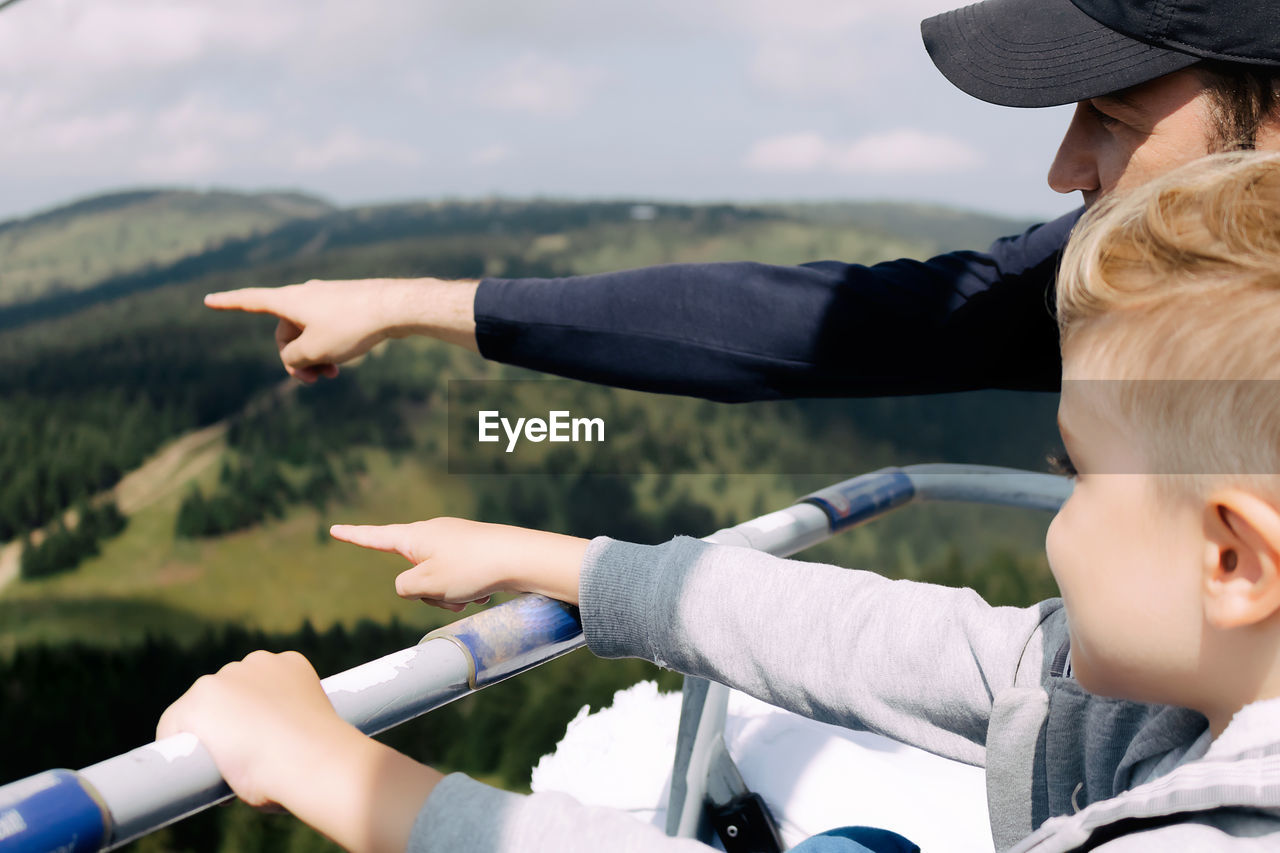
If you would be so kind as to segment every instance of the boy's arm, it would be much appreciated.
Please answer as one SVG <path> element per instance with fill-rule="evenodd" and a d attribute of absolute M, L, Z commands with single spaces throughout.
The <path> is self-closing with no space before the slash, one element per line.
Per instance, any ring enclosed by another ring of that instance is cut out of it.
<path fill-rule="evenodd" d="M 749 549 L 711 545 L 683 537 L 659 546 L 641 546 L 604 539 L 595 539 L 586 554 L 581 581 L 581 613 L 590 649 L 602 657 L 640 656 L 667 667 L 719 681 L 806 716 L 847 727 L 868 729 L 955 759 L 981 766 L 993 696 L 1009 686 L 1039 683 L 1043 655 L 1040 626 L 1061 605 L 1056 600 L 1025 609 L 989 607 L 975 592 L 904 581 L 890 581 L 872 573 L 773 557 Z"/>
<path fill-rule="evenodd" d="M 234 792 L 252 806 L 279 805 L 348 850 L 387 853 L 467 850 L 473 853 L 511 853 L 543 850 L 558 853 L 592 853 L 596 851 L 694 853 L 708 849 L 693 841 L 667 838 L 660 830 L 614 810 L 585 806 L 562 794 L 540 794 L 529 797 L 503 792 L 456 774 L 447 777 L 366 736 L 336 716 L 311 665 L 298 653 L 256 652 L 200 680 L 163 715 L 157 729 L 158 739 L 186 732 L 199 738 Z"/>
<path fill-rule="evenodd" d="M 710 678 L 810 717 L 848 727 L 869 729 L 962 761 L 984 764 L 986 733 L 994 696 L 1008 686 L 1039 684 L 1045 661 L 1041 625 L 1062 606 L 1055 600 L 1027 609 L 991 608 L 974 591 L 885 579 L 877 574 L 773 557 L 750 549 L 711 545 L 683 537 L 659 546 L 641 546 L 602 538 L 591 541 L 514 527 L 443 518 L 407 525 L 334 527 L 334 536 L 353 543 L 397 552 L 416 564 L 396 579 L 398 594 L 456 608 L 496 590 L 540 592 L 580 605 L 585 636 L 593 652 L 603 657 L 642 657 L 678 671 Z"/>
<path fill-rule="evenodd" d="M 405 850 L 417 812 L 442 777 L 440 773 L 367 737 L 337 716 L 311 664 L 299 653 L 254 652 L 240 662 L 229 664 L 215 675 L 203 677 L 164 713 L 157 727 L 157 740 L 181 733 L 193 733 L 208 750 L 227 783 L 240 798 L 253 806 L 280 805 L 348 850 L 395 853 Z"/>
<path fill-rule="evenodd" d="M 405 524 L 373 525 L 334 524 L 329 531 L 335 539 L 375 550 L 398 554 L 415 565 L 395 577 L 395 590 L 401 598 L 416 599 L 457 612 L 471 602 L 485 603 L 491 593 L 502 591 L 536 593 L 577 605 L 579 596 L 579 572 L 588 543 L 586 539 L 513 526 L 444 517 Z"/>

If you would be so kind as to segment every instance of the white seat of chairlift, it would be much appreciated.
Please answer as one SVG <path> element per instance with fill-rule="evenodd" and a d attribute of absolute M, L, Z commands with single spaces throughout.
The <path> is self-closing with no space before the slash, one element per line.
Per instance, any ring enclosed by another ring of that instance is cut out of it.
<path fill-rule="evenodd" d="M 915 841 L 924 852 L 990 853 L 993 849 L 987 813 L 984 771 L 879 736 L 809 720 L 733 690 L 725 730 L 726 744 L 747 785 L 767 801 L 788 847 L 823 830 L 849 825 L 868 825 L 893 830 Z M 660 694 L 652 681 L 617 692 L 612 706 L 589 716 L 585 709 L 572 721 L 556 752 L 543 758 L 532 774 L 533 791 L 562 791 L 585 803 L 622 809 L 644 821 L 663 826 L 680 708 L 680 693 Z"/>

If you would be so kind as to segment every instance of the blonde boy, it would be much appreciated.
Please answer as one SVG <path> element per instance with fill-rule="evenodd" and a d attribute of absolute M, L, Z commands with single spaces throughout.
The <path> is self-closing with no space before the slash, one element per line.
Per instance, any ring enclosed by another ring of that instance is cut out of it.
<path fill-rule="evenodd" d="M 949 757 L 986 766 L 993 833 L 1000 850 L 1280 850 L 1280 477 L 1280 401 L 1267 384 L 1280 370 L 1280 156 L 1241 154 L 1209 158 L 1108 203 L 1089 219 L 1065 259 L 1058 299 L 1065 364 L 1060 426 L 1078 482 L 1050 529 L 1046 548 L 1063 596 L 1026 609 L 992 608 L 970 591 L 905 582 L 685 539 L 650 547 L 448 519 L 381 527 L 334 527 L 337 539 L 402 554 L 416 565 L 397 578 L 398 594 L 457 606 L 503 588 L 539 592 L 580 604 L 589 646 L 604 657 L 636 656 L 726 683 L 813 718 L 880 732 Z M 159 736 L 192 730 L 206 744 L 233 789 L 251 804 L 279 803 L 347 848 L 363 850 L 617 850 L 706 849 L 557 795 L 518 797 L 455 775 L 446 777 L 364 737 L 336 717 L 302 656 L 257 654 L 199 682 L 160 720 Z"/>

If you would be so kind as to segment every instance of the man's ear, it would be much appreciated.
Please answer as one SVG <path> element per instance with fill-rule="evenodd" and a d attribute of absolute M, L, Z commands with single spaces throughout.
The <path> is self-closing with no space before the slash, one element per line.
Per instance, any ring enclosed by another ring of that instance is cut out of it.
<path fill-rule="evenodd" d="M 1205 505 L 1204 524 L 1206 539 L 1202 570 L 1205 613 L 1210 625 L 1223 630 L 1258 624 L 1280 611 L 1280 512 L 1268 502 L 1242 489 L 1224 489 L 1211 494 Z"/>

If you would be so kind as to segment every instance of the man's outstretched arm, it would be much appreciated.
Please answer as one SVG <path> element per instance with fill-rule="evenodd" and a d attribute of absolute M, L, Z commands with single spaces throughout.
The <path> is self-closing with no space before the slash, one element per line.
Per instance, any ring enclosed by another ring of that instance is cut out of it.
<path fill-rule="evenodd" d="M 901 260 L 870 266 L 825 262 L 789 267 L 747 263 L 673 265 L 569 278 L 446 282 L 434 279 L 384 279 L 349 282 L 315 282 L 278 289 L 252 289 L 209 296 L 210 307 L 264 311 L 282 318 L 276 336 L 287 371 L 306 382 L 336 372 L 336 365 L 389 337 L 423 333 L 473 349 L 491 359 L 573 378 L 623 387 L 733 401 L 797 397 L 856 396 L 949 391 L 988 387 L 1054 389 L 1060 372 L 1056 326 L 1048 308 L 1058 254 L 1076 218 L 1073 214 L 994 244 L 988 252 L 955 252 L 924 261 Z"/>

